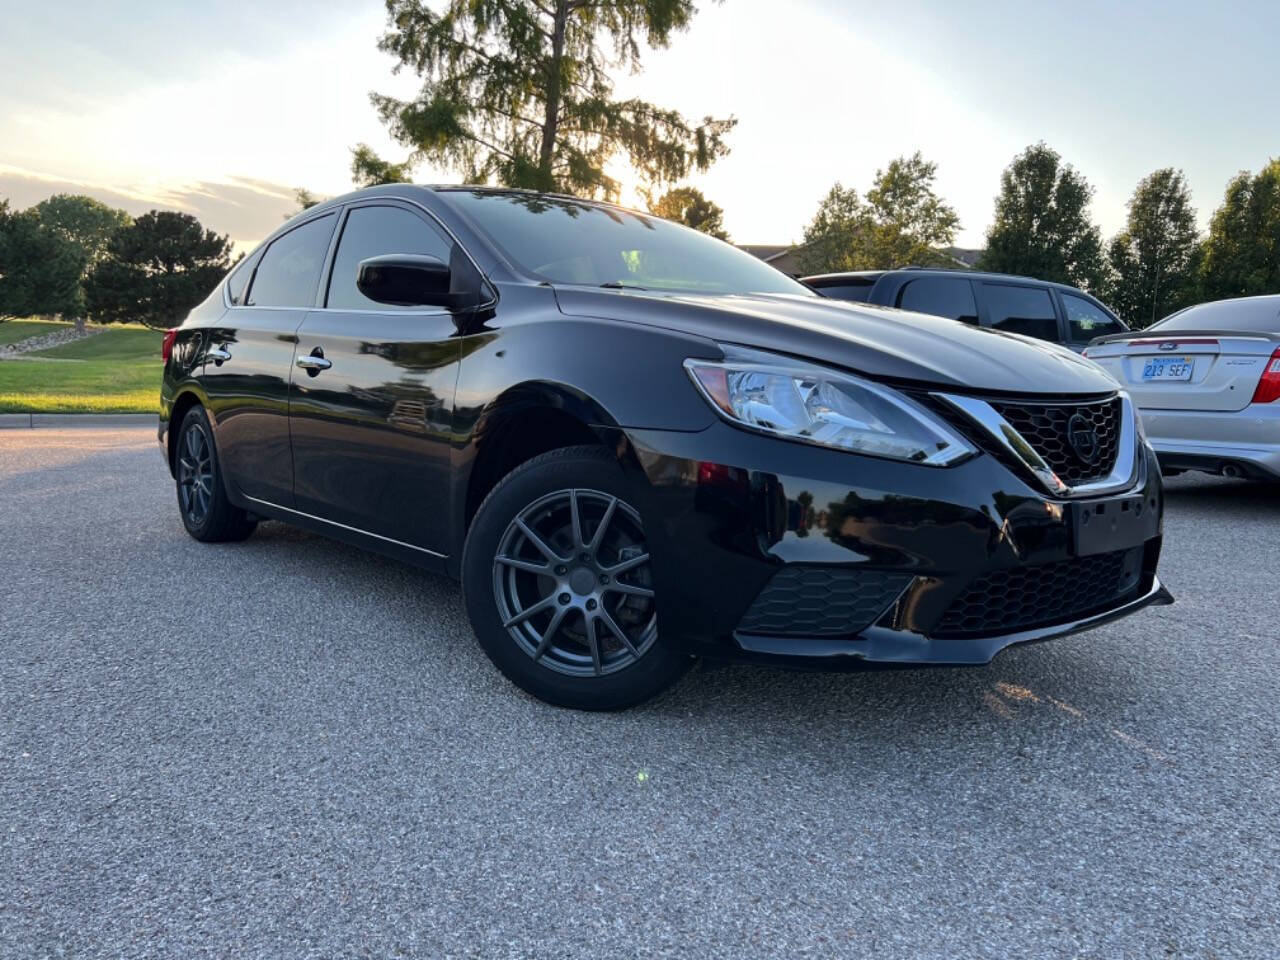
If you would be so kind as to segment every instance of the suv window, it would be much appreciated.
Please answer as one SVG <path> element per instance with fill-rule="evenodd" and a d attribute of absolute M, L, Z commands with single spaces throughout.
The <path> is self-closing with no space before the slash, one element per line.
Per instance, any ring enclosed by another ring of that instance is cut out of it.
<path fill-rule="evenodd" d="M 1060 340 L 1055 310 L 1049 292 L 1042 288 L 990 283 L 983 283 L 983 294 L 992 327 L 1006 332 L 1015 333 L 1055 342 Z"/>
<path fill-rule="evenodd" d="M 903 309 L 944 317 L 972 324 L 978 324 L 978 313 L 970 279 L 955 277 L 925 277 L 908 282 L 899 295 L 898 306 Z"/>
<path fill-rule="evenodd" d="M 1120 322 L 1106 313 L 1095 304 L 1081 297 L 1063 292 L 1062 297 L 1069 328 L 1070 339 L 1074 342 L 1087 342 L 1096 337 L 1123 332 L 1124 328 Z"/>
<path fill-rule="evenodd" d="M 332 270 L 326 304 L 329 308 L 386 310 L 424 309 L 420 307 L 399 307 L 370 300 L 359 291 L 356 285 L 359 262 L 370 257 L 399 253 L 432 255 L 449 264 L 452 242 L 426 221 L 409 210 L 395 206 L 378 205 L 355 208 L 349 212 L 344 224 Z"/>
<path fill-rule="evenodd" d="M 255 273 L 246 303 L 252 306 L 273 306 L 306 307 L 314 304 L 315 294 L 335 220 L 334 214 L 327 214 L 304 224 L 277 238 L 264 252 Z"/>

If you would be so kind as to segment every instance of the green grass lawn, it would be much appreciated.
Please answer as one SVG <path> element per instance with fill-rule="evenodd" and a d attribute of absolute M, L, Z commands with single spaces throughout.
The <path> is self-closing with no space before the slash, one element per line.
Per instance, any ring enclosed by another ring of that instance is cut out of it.
<path fill-rule="evenodd" d="M 136 326 L 125 326 L 75 342 L 25 355 L 31 360 L 13 359 L 0 361 L 0 413 L 23 412 L 52 413 L 150 413 L 158 410 L 160 384 L 163 366 L 160 356 L 161 333 Z"/>
<path fill-rule="evenodd" d="M 0 346 L 5 345 L 29 338 L 68 328 L 70 324 L 58 322 L 29 320 L 11 320 L 0 324 Z"/>

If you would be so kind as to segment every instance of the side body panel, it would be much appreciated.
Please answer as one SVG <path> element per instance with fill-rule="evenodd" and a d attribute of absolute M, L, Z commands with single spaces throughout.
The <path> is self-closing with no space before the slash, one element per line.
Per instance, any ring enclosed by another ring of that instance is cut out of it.
<path fill-rule="evenodd" d="M 293 506 L 293 475 L 289 425 L 289 382 L 297 339 L 296 332 L 307 312 L 301 309 L 241 307 L 229 309 L 217 324 L 206 330 L 201 352 L 200 380 L 215 427 L 217 444 L 226 479 L 238 494 L 287 506 Z"/>
<path fill-rule="evenodd" d="M 300 331 L 299 356 L 319 353 L 333 366 L 315 373 L 295 368 L 289 403 L 292 438 L 295 503 L 297 510 L 368 532 L 443 553 L 447 552 L 453 401 L 461 344 L 449 314 L 389 313 L 327 310 L 309 313 Z"/>

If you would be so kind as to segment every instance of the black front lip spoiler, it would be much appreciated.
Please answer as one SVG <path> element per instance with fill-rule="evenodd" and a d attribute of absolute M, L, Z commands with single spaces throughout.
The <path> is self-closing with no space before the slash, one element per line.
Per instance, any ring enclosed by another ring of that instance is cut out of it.
<path fill-rule="evenodd" d="M 1174 598 L 1154 574 L 1141 596 L 1113 608 L 1081 619 L 998 636 L 932 639 L 920 634 L 872 626 L 856 638 L 802 638 L 736 634 L 735 639 L 745 655 L 766 657 L 775 662 L 795 661 L 799 665 L 827 667 L 866 665 L 897 666 L 981 666 L 989 663 L 997 653 L 1010 646 L 1047 640 L 1089 630 L 1122 618 L 1148 606 L 1160 606 L 1175 603 Z"/>

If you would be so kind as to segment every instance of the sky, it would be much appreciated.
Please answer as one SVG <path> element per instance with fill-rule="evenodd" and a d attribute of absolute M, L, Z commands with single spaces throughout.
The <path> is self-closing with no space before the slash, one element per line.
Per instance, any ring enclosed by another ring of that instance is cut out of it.
<path fill-rule="evenodd" d="M 865 192 L 879 167 L 918 149 L 938 166 L 936 189 L 960 214 L 959 246 L 981 247 L 1004 166 L 1025 146 L 1043 139 L 1097 188 L 1091 212 L 1108 237 L 1123 227 L 1126 201 L 1141 176 L 1166 165 L 1185 170 L 1203 227 L 1232 175 L 1280 155 L 1280 99 L 1275 71 L 1280 5 L 1273 2 L 1066 2 L 790 0 L 704 0 L 690 30 L 644 58 L 643 73 L 617 76 L 618 94 L 639 96 L 694 116 L 737 117 L 729 156 L 689 180 L 725 209 L 725 225 L 737 243 L 795 242 L 835 180 Z M 86 193 L 136 214 L 155 207 L 188 211 L 244 248 L 256 243 L 295 209 L 295 188 L 327 196 L 350 190 L 349 149 L 362 140 L 397 161 L 408 151 L 390 141 L 368 101 L 370 91 L 411 97 L 418 82 L 375 47 L 386 23 L 381 0 L 132 0 L 0 1 L 0 196 L 19 209 L 58 192 Z M 422 165 L 414 172 L 418 182 L 457 182 L 456 174 Z"/>

